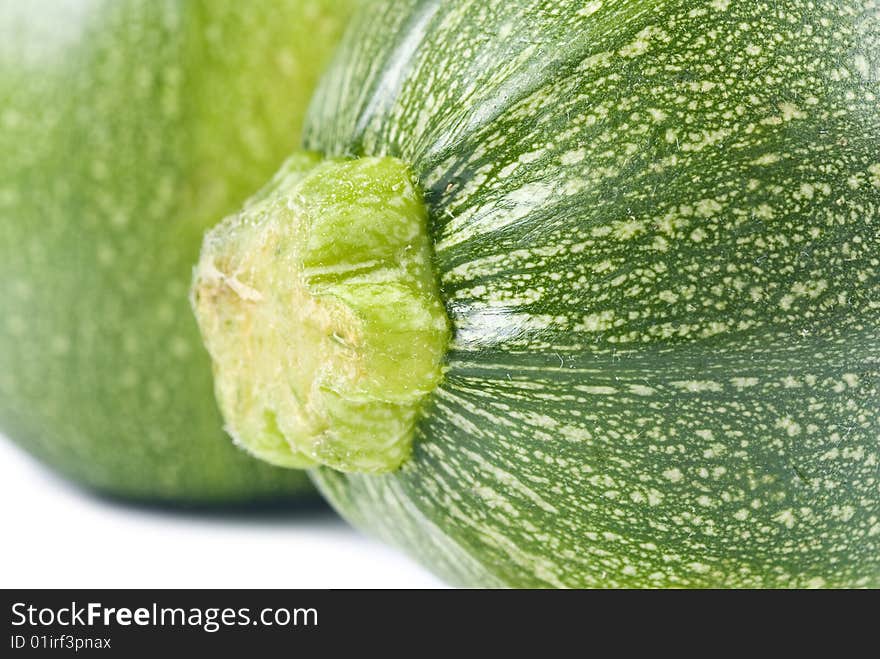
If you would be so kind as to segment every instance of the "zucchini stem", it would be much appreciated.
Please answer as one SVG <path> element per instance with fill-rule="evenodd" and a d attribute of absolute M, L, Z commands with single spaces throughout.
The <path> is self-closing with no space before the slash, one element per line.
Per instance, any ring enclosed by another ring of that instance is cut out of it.
<path fill-rule="evenodd" d="M 239 445 L 270 463 L 291 467 L 328 466 L 344 472 L 380 473 L 397 469 L 410 454 L 420 407 L 442 378 L 444 357 L 451 330 L 436 282 L 426 207 L 407 165 L 391 157 L 323 160 L 315 153 L 297 153 L 286 162 L 270 183 L 247 203 L 241 212 L 224 220 L 206 235 L 194 275 L 192 303 L 203 338 L 213 361 L 216 396 L 230 434 Z"/>

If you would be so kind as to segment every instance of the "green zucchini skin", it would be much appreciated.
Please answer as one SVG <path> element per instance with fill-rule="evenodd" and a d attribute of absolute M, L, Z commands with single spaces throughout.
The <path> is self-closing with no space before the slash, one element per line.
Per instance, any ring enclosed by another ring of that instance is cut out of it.
<path fill-rule="evenodd" d="M 312 495 L 306 475 L 261 465 L 228 442 L 214 402 L 210 365 L 189 309 L 188 288 L 203 231 L 257 190 L 299 140 L 299 131 L 311 91 L 346 23 L 353 1 L 295 0 L 280 2 L 101 0 L 86 2 L 3 2 L 0 6 L 0 276 L 0 431 L 70 478 L 108 494 L 146 500 L 191 503 L 244 502 L 263 498 Z"/>
<path fill-rule="evenodd" d="M 525 1 L 494 3 L 427 0 L 383 5 L 358 19 L 318 90 L 305 125 L 305 146 L 332 155 L 393 155 L 408 163 L 422 182 L 429 206 L 439 280 L 454 333 L 445 377 L 418 427 L 412 460 L 390 476 L 347 475 L 320 468 L 312 476 L 333 505 L 353 523 L 406 549 L 452 583 L 471 586 L 646 587 L 839 587 L 880 585 L 880 16 L 875 1 Z"/>

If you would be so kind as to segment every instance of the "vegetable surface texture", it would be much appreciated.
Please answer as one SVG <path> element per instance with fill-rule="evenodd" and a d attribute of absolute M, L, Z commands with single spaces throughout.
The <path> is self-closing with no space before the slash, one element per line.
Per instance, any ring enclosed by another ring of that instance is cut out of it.
<path fill-rule="evenodd" d="M 107 493 L 140 499 L 191 502 L 233 502 L 311 492 L 306 475 L 262 465 L 228 443 L 212 394 L 210 361 L 204 354 L 187 301 L 191 270 L 204 229 L 255 192 L 297 144 L 307 101 L 349 15 L 353 2 L 336 0 L 157 2 L 151 0 L 1 1 L 0 10 L 0 430 L 69 477 Z"/>
<path fill-rule="evenodd" d="M 274 436 L 275 460 L 318 462 L 312 476 L 333 504 L 353 523 L 403 547 L 453 583 L 469 585 L 588 587 L 824 587 L 880 586 L 880 5 L 872 1 L 530 1 L 498 2 L 436 1 L 384 2 L 357 19 L 309 108 L 305 147 L 327 158 L 325 184 L 301 182 L 319 170 L 274 181 L 259 198 L 208 239 L 196 280 L 196 308 L 221 374 L 217 389 L 230 400 L 251 399 L 226 417 L 252 448 Z M 347 183 L 335 169 L 344 163 L 398 162 L 420 186 L 423 212 L 387 192 L 383 182 L 360 184 L 410 219 L 426 211 L 433 278 L 450 327 L 438 383 L 413 377 L 414 387 L 432 383 L 408 432 L 409 454 L 364 466 L 365 447 L 388 440 L 386 431 L 361 428 L 345 447 L 316 451 L 344 433 L 332 417 L 314 411 L 371 378 L 366 357 L 376 346 L 353 331 L 308 387 L 282 366 L 235 374 L 224 332 L 261 336 L 275 355 L 289 356 L 332 338 L 337 328 L 368 325 L 352 296 L 322 288 L 319 275 L 347 285 L 384 281 L 384 270 L 399 271 L 406 252 L 391 253 L 384 264 L 338 254 L 310 261 L 325 232 L 364 231 L 345 217 Z M 305 292 L 331 320 L 309 334 L 289 326 L 266 306 Z M 296 378 L 290 397 L 277 397 L 285 378 Z M 223 330 L 206 320 L 235 317 Z M 248 424 L 258 409 L 272 422 Z M 294 238 L 271 242 L 272 231 Z"/>

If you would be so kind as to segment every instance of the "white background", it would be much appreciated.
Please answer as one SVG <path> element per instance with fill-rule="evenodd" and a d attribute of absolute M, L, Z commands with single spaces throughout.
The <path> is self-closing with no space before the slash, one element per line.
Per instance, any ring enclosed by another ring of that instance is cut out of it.
<path fill-rule="evenodd" d="M 169 512 L 108 502 L 95 497 L 62 480 L 0 434 L 0 587 L 7 588 L 377 588 L 440 587 L 441 583 L 407 557 L 351 529 L 327 508 L 303 512 L 279 510 L 254 516 L 243 513 L 221 516 L 192 512 Z"/>

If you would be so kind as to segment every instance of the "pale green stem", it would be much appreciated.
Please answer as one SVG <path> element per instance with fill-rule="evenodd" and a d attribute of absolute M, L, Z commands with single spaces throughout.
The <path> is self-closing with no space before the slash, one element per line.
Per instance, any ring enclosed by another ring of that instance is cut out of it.
<path fill-rule="evenodd" d="M 426 207 L 407 165 L 391 157 L 325 161 L 315 154 L 301 153 L 289 159 L 268 186 L 250 200 L 241 213 L 226 219 L 206 236 L 194 279 L 192 301 L 201 331 L 214 363 L 216 395 L 231 435 L 242 446 L 264 460 L 291 468 L 324 465 L 348 472 L 385 472 L 398 468 L 411 453 L 414 430 L 422 404 L 440 381 L 450 329 L 434 275 Z"/>

